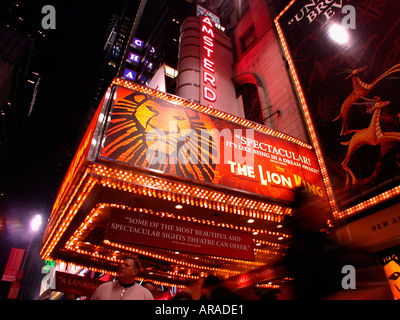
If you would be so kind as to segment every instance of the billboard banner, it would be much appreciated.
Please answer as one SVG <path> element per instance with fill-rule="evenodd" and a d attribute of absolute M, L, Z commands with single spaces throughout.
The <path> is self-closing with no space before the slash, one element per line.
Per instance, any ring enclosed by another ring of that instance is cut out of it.
<path fill-rule="evenodd" d="M 325 164 L 339 210 L 345 210 L 399 185 L 400 181 L 400 126 L 399 122 L 400 108 L 400 96 L 398 90 L 400 83 L 400 17 L 397 13 L 400 9 L 400 1 L 368 0 L 334 0 L 330 1 L 306 0 L 293 1 L 280 13 L 275 21 L 296 85 L 305 114 L 310 120 L 323 156 Z"/>
<path fill-rule="evenodd" d="M 13 247 L 10 252 L 4 272 L 1 281 L 8 281 L 12 282 L 16 280 L 17 278 L 17 274 L 20 268 L 23 258 L 25 251 L 24 249 L 15 248 Z"/>
<path fill-rule="evenodd" d="M 210 226 L 168 218 L 163 218 L 149 214 L 140 214 L 114 209 L 110 217 L 106 233 L 106 239 L 108 240 L 165 249 L 224 257 L 248 260 L 254 260 L 253 243 L 253 238 L 251 233 Z"/>
<path fill-rule="evenodd" d="M 56 271 L 55 274 L 55 280 L 56 286 L 55 290 L 65 293 L 70 293 L 75 295 L 84 296 L 91 296 L 97 288 L 99 286 L 105 282 L 99 280 L 68 273 Z"/>
<path fill-rule="evenodd" d="M 143 168 L 189 180 L 224 187 L 243 192 L 261 195 L 286 204 L 292 200 L 294 188 L 301 185 L 322 198 L 325 196 L 323 184 L 317 160 L 313 150 L 285 139 L 272 136 L 260 131 L 189 108 L 152 95 L 122 87 L 118 87 L 106 130 L 103 146 L 99 158 L 124 164 L 130 166 Z"/>
<path fill-rule="evenodd" d="M 227 287 L 234 290 L 240 289 L 262 283 L 270 282 L 270 281 L 279 277 L 283 277 L 284 273 L 282 269 L 280 268 L 268 266 L 264 266 L 258 269 L 254 269 L 246 273 L 237 275 L 227 279 L 225 279 L 224 284 Z"/>

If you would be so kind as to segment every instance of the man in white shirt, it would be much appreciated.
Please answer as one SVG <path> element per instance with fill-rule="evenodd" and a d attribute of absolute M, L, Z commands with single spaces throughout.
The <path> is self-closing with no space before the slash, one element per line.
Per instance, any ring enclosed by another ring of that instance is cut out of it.
<path fill-rule="evenodd" d="M 107 282 L 99 286 L 94 293 L 91 298 L 91 300 L 154 300 L 153 296 L 149 290 L 139 284 L 135 282 L 136 275 L 140 272 L 140 262 L 134 257 L 126 257 L 123 261 L 119 268 L 118 273 L 118 280 L 116 281 Z"/>

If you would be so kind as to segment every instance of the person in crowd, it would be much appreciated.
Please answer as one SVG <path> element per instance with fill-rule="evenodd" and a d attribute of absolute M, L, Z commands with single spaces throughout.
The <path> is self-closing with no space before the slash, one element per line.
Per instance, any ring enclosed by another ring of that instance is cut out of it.
<path fill-rule="evenodd" d="M 303 188 L 298 188 L 295 192 L 295 198 L 292 217 L 285 223 L 285 227 L 291 230 L 291 237 L 288 243 L 288 247 L 282 260 L 283 266 L 293 279 L 292 284 L 294 299 L 303 300 L 354 299 L 379 299 L 383 296 L 380 292 L 382 288 L 381 283 L 374 283 L 382 277 L 376 271 L 376 267 L 373 260 L 369 254 L 357 248 L 338 243 L 335 238 L 329 237 L 329 226 L 327 222 L 331 217 L 324 201 Z M 342 271 L 344 266 L 354 268 L 353 278 Z M 348 287 L 347 281 L 353 282 L 352 289 Z"/>
<path fill-rule="evenodd" d="M 150 291 L 153 296 L 154 299 L 156 299 L 157 288 L 155 284 L 153 282 L 149 281 L 144 281 L 142 284 L 142 286 L 146 288 Z"/>
<path fill-rule="evenodd" d="M 140 261 L 135 257 L 130 256 L 124 258 L 118 270 L 118 280 L 104 283 L 98 287 L 92 296 L 90 300 L 154 300 L 153 296 L 149 290 L 139 284 L 135 280 L 137 275 L 140 271 L 141 267 Z"/>
<path fill-rule="evenodd" d="M 208 275 L 204 281 L 202 285 L 202 289 L 203 293 L 200 300 L 243 300 L 242 296 L 234 292 L 223 285 L 223 281 L 215 275 Z"/>
<path fill-rule="evenodd" d="M 185 289 L 175 294 L 171 299 L 172 300 L 193 300 L 193 296 L 192 295 L 188 290 Z"/>
<path fill-rule="evenodd" d="M 341 289 L 341 280 L 343 276 L 340 271 L 343 265 L 341 260 L 337 255 L 341 253 L 335 248 L 335 244 L 330 242 L 327 238 L 325 232 L 320 231 L 327 227 L 327 215 L 316 196 L 310 193 L 303 188 L 296 188 L 294 196 L 293 214 L 285 223 L 285 227 L 291 231 L 291 237 L 288 243 L 288 247 L 283 258 L 283 264 L 287 271 L 293 278 L 292 282 L 294 298 L 304 300 L 317 300 L 322 299 Z"/>

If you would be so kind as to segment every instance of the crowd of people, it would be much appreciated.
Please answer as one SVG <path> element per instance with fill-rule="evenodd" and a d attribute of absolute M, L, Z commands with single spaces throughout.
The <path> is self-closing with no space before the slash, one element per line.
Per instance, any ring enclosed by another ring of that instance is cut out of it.
<path fill-rule="evenodd" d="M 157 287 L 153 282 L 145 281 L 140 284 L 136 281 L 136 277 L 141 269 L 140 261 L 135 257 L 129 256 L 124 258 L 118 270 L 118 277 L 116 281 L 110 281 L 100 285 L 95 291 L 91 297 L 91 300 L 155 300 Z M 241 300 L 243 297 L 224 286 L 221 279 L 214 275 L 209 275 L 203 282 L 201 300 Z M 192 293 L 186 289 L 176 293 L 175 295 L 171 297 L 171 300 L 194 300 Z"/>
<path fill-rule="evenodd" d="M 286 243 L 288 247 L 279 263 L 281 268 L 292 278 L 290 292 L 290 299 L 306 299 L 310 300 L 333 299 L 391 299 L 387 282 L 383 272 L 371 259 L 370 255 L 355 249 L 342 246 L 328 237 L 327 227 L 330 218 L 328 211 L 324 210 L 324 204 L 303 189 L 297 189 L 295 195 L 293 213 L 285 223 L 291 234 L 290 242 Z M 156 285 L 150 282 L 137 283 L 136 278 L 141 268 L 140 261 L 135 257 L 125 257 L 118 271 L 118 280 L 105 283 L 99 286 L 92 296 L 91 300 L 130 300 L 156 300 Z M 169 299 L 173 300 L 232 300 L 253 299 L 248 296 L 243 296 L 225 286 L 223 280 L 212 274 L 202 280 L 201 296 L 194 297 L 193 292 L 188 288 L 180 291 Z M 343 283 L 345 277 L 343 271 L 343 266 L 349 266 L 356 270 L 357 276 L 357 284 L 349 291 Z M 264 295 L 270 299 L 275 299 L 274 294 Z"/>

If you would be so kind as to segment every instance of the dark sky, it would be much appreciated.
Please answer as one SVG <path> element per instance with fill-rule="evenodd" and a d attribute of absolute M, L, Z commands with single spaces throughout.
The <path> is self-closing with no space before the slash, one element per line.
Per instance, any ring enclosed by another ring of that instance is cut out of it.
<path fill-rule="evenodd" d="M 38 68 L 41 78 L 33 111 L 29 117 L 25 117 L 16 127 L 5 148 L 1 149 L 0 206 L 0 269 L 1 277 L 11 246 L 26 248 L 29 241 L 29 235 L 26 229 L 30 218 L 37 213 L 41 213 L 46 220 L 49 215 L 56 193 L 79 142 L 82 137 L 95 86 L 104 57 L 103 47 L 107 38 L 106 31 L 113 13 L 120 14 L 126 0 L 98 1 L 71 1 L 13 0 L 21 3 L 20 13 L 33 26 L 41 26 L 41 19 L 45 16 L 39 10 L 42 4 L 53 4 L 56 10 L 56 29 L 44 31 L 46 35 L 46 47 L 40 50 Z"/>

